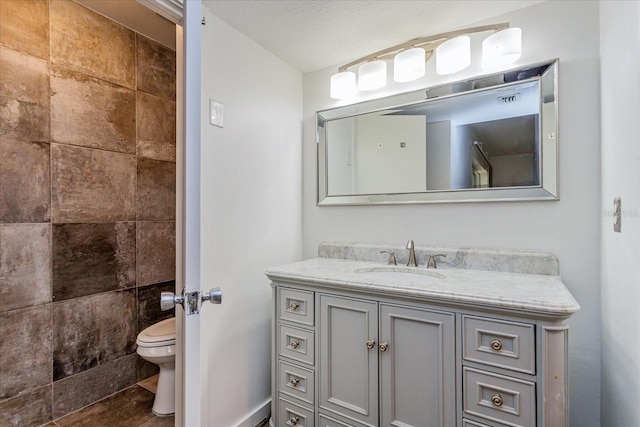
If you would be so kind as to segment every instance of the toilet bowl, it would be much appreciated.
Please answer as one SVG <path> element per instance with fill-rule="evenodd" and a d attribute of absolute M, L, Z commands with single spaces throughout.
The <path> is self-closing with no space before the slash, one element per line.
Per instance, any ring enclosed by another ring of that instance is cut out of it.
<path fill-rule="evenodd" d="M 155 415 L 169 415 L 175 413 L 175 344 L 176 330 L 174 317 L 159 322 L 144 329 L 137 337 L 137 353 L 144 359 L 159 366 L 160 370 L 155 398 L 152 410 Z"/>

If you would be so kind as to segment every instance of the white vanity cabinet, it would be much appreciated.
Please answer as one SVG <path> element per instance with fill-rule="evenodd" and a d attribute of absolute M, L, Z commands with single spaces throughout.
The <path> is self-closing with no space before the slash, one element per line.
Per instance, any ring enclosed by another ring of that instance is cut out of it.
<path fill-rule="evenodd" d="M 318 258 L 268 270 L 267 274 L 272 281 L 274 301 L 272 384 L 272 426 L 365 427 L 383 426 L 446 427 L 543 427 L 568 426 L 568 327 L 564 321 L 579 307 L 557 276 L 549 276 L 473 271 L 441 271 L 448 282 L 395 282 L 387 277 L 383 280 L 364 280 L 353 272 L 370 271 L 371 263 Z"/>

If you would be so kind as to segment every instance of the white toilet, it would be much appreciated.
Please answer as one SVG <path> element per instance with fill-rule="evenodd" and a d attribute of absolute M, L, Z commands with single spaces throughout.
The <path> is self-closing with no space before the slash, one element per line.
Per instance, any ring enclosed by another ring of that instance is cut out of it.
<path fill-rule="evenodd" d="M 144 329 L 137 337 L 137 353 L 146 360 L 159 366 L 160 370 L 155 398 L 152 410 L 155 415 L 169 415 L 175 413 L 175 402 L 174 398 L 175 392 L 175 342 L 176 334 L 175 317 L 158 322 Z"/>

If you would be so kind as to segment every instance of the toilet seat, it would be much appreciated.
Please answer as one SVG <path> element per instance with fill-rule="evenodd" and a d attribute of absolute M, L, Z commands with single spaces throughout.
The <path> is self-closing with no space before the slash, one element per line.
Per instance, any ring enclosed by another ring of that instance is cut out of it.
<path fill-rule="evenodd" d="M 139 333 L 136 343 L 141 347 L 158 347 L 175 345 L 176 330 L 175 323 L 175 317 L 173 317 L 154 324 L 148 327 Z"/>

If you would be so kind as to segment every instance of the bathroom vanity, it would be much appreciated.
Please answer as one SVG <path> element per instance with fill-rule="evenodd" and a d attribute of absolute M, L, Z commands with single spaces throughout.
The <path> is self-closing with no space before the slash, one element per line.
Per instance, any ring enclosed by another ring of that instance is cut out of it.
<path fill-rule="evenodd" d="M 272 425 L 305 427 L 372 426 L 465 427 L 498 426 L 568 426 L 568 327 L 565 320 L 579 310 L 579 306 L 558 276 L 558 261 L 550 254 L 538 253 L 415 247 L 418 267 L 405 267 L 407 255 L 403 246 L 386 245 L 320 244 L 318 258 L 269 269 L 266 274 L 272 281 L 274 303 L 272 337 Z M 428 257 L 436 253 L 448 255 L 438 259 L 438 269 L 426 269 Z M 388 255 L 381 250 L 394 251 L 398 265 L 387 265 Z"/>

